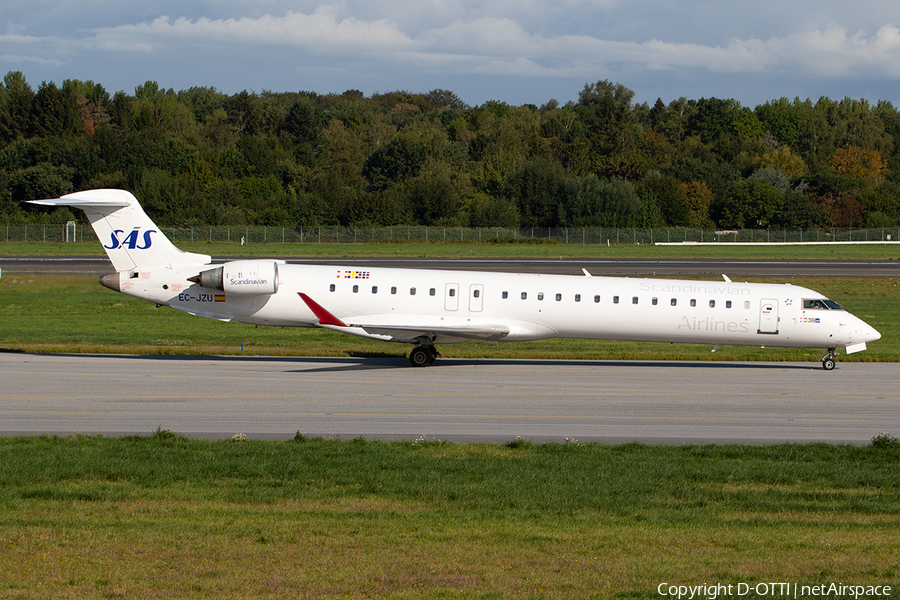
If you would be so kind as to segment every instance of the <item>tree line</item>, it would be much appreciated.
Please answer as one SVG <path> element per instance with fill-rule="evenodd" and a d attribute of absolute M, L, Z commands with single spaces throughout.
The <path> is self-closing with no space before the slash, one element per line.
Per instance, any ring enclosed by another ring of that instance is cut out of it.
<path fill-rule="evenodd" d="M 93 81 L 43 82 L 35 91 L 19 71 L 7 73 L 0 88 L 0 219 L 5 223 L 59 222 L 83 218 L 62 207 L 50 213 L 23 202 L 93 188 L 130 189 L 160 225 L 385 226 L 402 224 L 457 227 L 706 227 L 737 228 L 888 227 L 900 225 L 900 151 L 893 142 L 900 134 L 900 115 L 890 102 L 823 98 L 816 101 L 780 98 L 751 109 L 732 99 L 705 98 L 635 103 L 632 89 L 606 80 L 586 84 L 575 102 L 514 106 L 495 100 L 471 108 L 451 91 L 364 93 L 353 89 L 340 94 L 247 92 L 229 95 L 206 86 L 174 91 L 149 80 L 131 93 L 111 93 Z"/>

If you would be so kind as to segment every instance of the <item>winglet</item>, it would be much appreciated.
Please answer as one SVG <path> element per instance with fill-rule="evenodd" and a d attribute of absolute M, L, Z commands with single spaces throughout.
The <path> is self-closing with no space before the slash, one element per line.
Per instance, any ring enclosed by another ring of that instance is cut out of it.
<path fill-rule="evenodd" d="M 586 268 L 582 268 L 582 270 L 585 276 L 590 277 L 592 276 Z"/>
<path fill-rule="evenodd" d="M 343 327 L 347 327 L 347 325 L 309 297 L 305 293 L 299 292 L 297 293 L 318 319 L 321 326 L 322 325 L 329 325 Z"/>

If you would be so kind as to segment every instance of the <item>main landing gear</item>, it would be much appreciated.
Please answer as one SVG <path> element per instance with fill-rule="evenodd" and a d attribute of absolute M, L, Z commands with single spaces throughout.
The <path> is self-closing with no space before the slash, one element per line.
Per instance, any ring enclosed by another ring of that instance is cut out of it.
<path fill-rule="evenodd" d="M 409 356 L 410 361 L 413 366 L 418 367 L 428 366 L 434 362 L 439 355 L 439 353 L 433 345 L 418 345 L 414 347 Z"/>
<path fill-rule="evenodd" d="M 820 359 L 820 361 L 824 369 L 829 371 L 834 369 L 836 364 L 834 358 L 836 354 L 836 348 L 830 348 L 825 351 Z"/>

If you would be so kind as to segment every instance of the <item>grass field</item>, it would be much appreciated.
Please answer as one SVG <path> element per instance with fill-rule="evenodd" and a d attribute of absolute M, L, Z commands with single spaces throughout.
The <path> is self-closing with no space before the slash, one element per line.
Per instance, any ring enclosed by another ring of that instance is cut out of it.
<path fill-rule="evenodd" d="M 0 278 L 0 349 L 11 351 L 58 352 L 232 354 L 330 356 L 405 356 L 410 346 L 374 341 L 318 329 L 256 327 L 237 323 L 227 323 L 191 316 L 171 308 L 162 308 L 100 287 L 95 276 L 67 275 L 28 275 L 8 274 Z M 442 356 L 454 357 L 601 359 L 780 360 L 817 360 L 822 350 L 801 350 L 722 347 L 713 355 L 710 346 L 568 340 L 545 341 L 509 344 L 464 343 L 441 346 Z M 900 361 L 900 333 L 895 316 L 900 312 L 900 279 L 791 278 L 776 281 L 789 281 L 823 292 L 878 329 L 884 337 L 864 352 L 840 358 L 855 361 Z"/>
<path fill-rule="evenodd" d="M 656 447 L 639 445 L 607 446 L 580 443 L 535 445 L 519 439 L 503 445 L 456 445 L 436 441 L 386 442 L 298 439 L 286 442 L 186 440 L 163 430 L 145 438 L 0 438 L 0 598 L 481 598 L 657 598 L 660 583 L 691 585 L 784 582 L 810 584 L 894 585 L 900 583 L 900 489 L 897 471 L 900 443 L 886 436 L 869 448 L 820 445 Z"/>

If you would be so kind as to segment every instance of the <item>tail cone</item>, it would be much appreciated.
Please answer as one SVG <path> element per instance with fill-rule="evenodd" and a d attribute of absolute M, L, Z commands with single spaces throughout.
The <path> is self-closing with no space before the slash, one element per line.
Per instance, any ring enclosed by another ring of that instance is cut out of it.
<path fill-rule="evenodd" d="M 117 292 L 121 292 L 120 283 L 120 278 L 119 273 L 114 273 L 101 276 L 98 282 L 105 287 Z"/>

